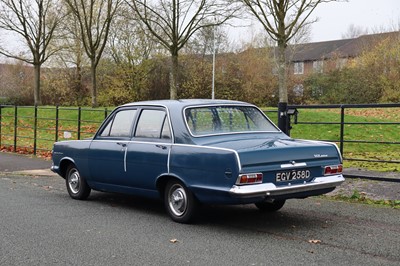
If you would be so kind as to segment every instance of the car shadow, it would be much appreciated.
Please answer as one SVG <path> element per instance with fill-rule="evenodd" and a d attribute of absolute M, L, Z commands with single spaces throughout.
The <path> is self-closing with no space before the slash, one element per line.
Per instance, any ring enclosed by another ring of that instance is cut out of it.
<path fill-rule="evenodd" d="M 314 213 L 301 211 L 294 208 L 284 206 L 280 211 L 270 213 L 261 211 L 252 204 L 247 205 L 201 205 L 196 218 L 192 224 L 193 226 L 229 228 L 233 227 L 237 229 L 254 231 L 255 227 L 259 232 L 278 234 L 281 232 L 287 233 L 288 229 L 293 230 L 301 228 L 323 227 L 326 222 L 323 217 L 317 218 Z M 128 195 L 93 191 L 88 200 L 97 205 L 105 205 L 109 207 L 118 208 L 134 212 L 140 212 L 144 214 L 156 216 L 168 220 L 172 223 L 174 222 L 170 220 L 161 200 L 150 199 Z"/>

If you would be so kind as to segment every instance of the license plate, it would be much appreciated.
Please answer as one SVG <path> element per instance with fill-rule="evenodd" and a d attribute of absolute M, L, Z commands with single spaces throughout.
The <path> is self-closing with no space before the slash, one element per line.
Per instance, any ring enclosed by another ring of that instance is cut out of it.
<path fill-rule="evenodd" d="M 291 170 L 289 171 L 285 171 L 276 173 L 276 181 L 278 182 L 282 182 L 298 180 L 306 180 L 310 178 L 311 176 L 310 170 Z"/>

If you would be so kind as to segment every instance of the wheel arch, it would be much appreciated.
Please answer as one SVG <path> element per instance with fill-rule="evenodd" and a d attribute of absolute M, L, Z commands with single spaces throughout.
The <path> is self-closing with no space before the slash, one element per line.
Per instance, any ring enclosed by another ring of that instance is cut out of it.
<path fill-rule="evenodd" d="M 66 177 L 66 172 L 69 166 L 69 165 L 73 164 L 76 165 L 73 159 L 68 157 L 64 158 L 60 161 L 60 163 L 59 167 L 61 176 L 65 179 Z"/>
<path fill-rule="evenodd" d="M 187 187 L 187 185 L 183 180 L 183 179 L 178 176 L 171 174 L 166 174 L 158 177 L 156 181 L 156 188 L 158 191 L 160 195 L 161 199 L 164 199 L 165 188 L 167 184 L 170 180 L 176 180 L 182 183 Z"/>

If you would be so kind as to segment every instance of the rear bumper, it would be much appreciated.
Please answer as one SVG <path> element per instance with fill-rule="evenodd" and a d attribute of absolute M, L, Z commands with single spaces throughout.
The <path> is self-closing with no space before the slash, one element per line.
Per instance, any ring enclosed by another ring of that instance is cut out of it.
<path fill-rule="evenodd" d="M 238 186 L 234 185 L 229 191 L 233 197 L 243 198 L 264 197 L 270 197 L 288 195 L 292 194 L 305 193 L 310 192 L 310 196 L 313 191 L 322 190 L 331 188 L 333 189 L 337 186 L 342 184 L 345 180 L 342 174 L 336 175 L 320 177 L 315 178 L 313 181 L 306 183 L 302 184 L 278 186 L 272 183 L 266 183 L 255 185 Z"/>

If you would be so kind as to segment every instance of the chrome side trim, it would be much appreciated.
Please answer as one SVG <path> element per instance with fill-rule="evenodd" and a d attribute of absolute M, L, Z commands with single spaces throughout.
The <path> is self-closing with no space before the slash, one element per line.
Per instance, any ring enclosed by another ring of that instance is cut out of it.
<path fill-rule="evenodd" d="M 170 173 L 170 162 L 171 154 L 172 146 L 170 146 L 168 151 L 167 164 L 167 171 L 169 175 Z"/>
<path fill-rule="evenodd" d="M 307 165 L 307 163 L 303 162 L 301 163 L 297 163 L 283 164 L 282 163 L 281 168 L 293 168 L 302 167 L 306 167 Z"/>
<path fill-rule="evenodd" d="M 125 147 L 124 158 L 124 171 L 126 174 L 127 170 L 127 156 L 128 146 Z"/>
<path fill-rule="evenodd" d="M 322 189 L 330 188 L 334 188 L 341 184 L 345 181 L 344 177 L 340 174 L 341 175 L 337 175 L 322 177 L 317 177 L 312 181 L 307 183 L 292 185 L 277 186 L 272 183 L 266 183 L 255 185 L 248 185 L 240 186 L 234 185 L 228 192 L 234 197 L 242 198 L 259 197 L 270 197 L 288 194 L 298 193 L 305 192 Z"/>

